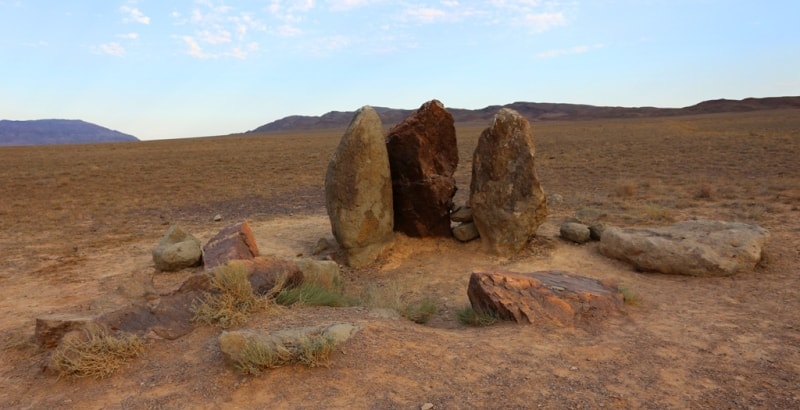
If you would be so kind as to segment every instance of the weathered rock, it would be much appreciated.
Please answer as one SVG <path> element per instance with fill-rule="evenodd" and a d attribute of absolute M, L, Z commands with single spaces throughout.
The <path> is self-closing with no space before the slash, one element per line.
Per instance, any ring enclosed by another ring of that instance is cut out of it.
<path fill-rule="evenodd" d="M 58 346 L 65 334 L 77 330 L 85 328 L 88 323 L 92 323 L 96 320 L 96 316 L 83 313 L 59 313 L 44 316 L 36 319 L 34 341 L 41 347 L 47 349 L 51 349 Z"/>
<path fill-rule="evenodd" d="M 160 241 L 158 245 L 152 252 L 153 260 L 157 269 L 161 271 L 174 271 L 190 267 L 199 265 L 202 259 L 201 241 L 189 234 L 176 225 L 172 225 L 168 229 Z"/>
<path fill-rule="evenodd" d="M 596 241 L 601 240 L 603 233 L 607 227 L 605 223 L 601 222 L 596 222 L 589 225 L 590 235 L 590 239 Z"/>
<path fill-rule="evenodd" d="M 467 223 L 462 223 L 457 226 L 453 228 L 453 234 L 455 238 L 462 242 L 468 242 L 481 237 L 474 222 L 465 222 Z"/>
<path fill-rule="evenodd" d="M 438 100 L 432 100 L 422 105 L 416 112 L 390 129 L 386 140 L 391 170 L 394 210 L 394 230 L 413 237 L 451 237 L 451 233 L 449 216 L 452 205 L 452 199 L 456 191 L 456 184 L 453 176 L 458 164 L 458 150 L 453 117 Z"/>
<path fill-rule="evenodd" d="M 466 205 L 464 206 L 458 207 L 455 211 L 451 213 L 450 217 L 451 221 L 456 222 L 473 222 L 473 217 L 472 208 Z"/>
<path fill-rule="evenodd" d="M 547 206 L 550 207 L 554 207 L 563 204 L 564 200 L 563 196 L 559 194 L 553 194 L 547 195 L 546 200 Z"/>
<path fill-rule="evenodd" d="M 472 179 L 470 189 L 470 204 L 473 209 L 473 217 L 485 248 L 489 251 L 498 254 L 513 254 L 519 252 L 535 235 L 537 229 L 545 220 L 547 213 L 546 198 L 540 184 L 535 168 L 535 152 L 533 136 L 529 122 L 515 111 L 503 108 L 494 117 L 492 125 L 481 133 L 473 159 Z"/>
<path fill-rule="evenodd" d="M 360 325 L 352 323 L 337 323 L 331 325 L 290 329 L 269 333 L 256 332 L 252 330 L 226 331 L 221 334 L 218 339 L 221 351 L 228 360 L 237 363 L 248 362 L 248 349 L 258 346 L 267 351 L 283 353 L 285 355 L 284 360 L 276 360 L 275 365 L 289 364 L 300 350 L 303 344 L 314 338 L 320 337 L 328 340 L 335 346 L 348 340 L 361 329 Z"/>
<path fill-rule="evenodd" d="M 243 221 L 224 228 L 207 242 L 203 249 L 204 269 L 209 272 L 218 266 L 223 265 L 231 260 L 240 260 L 251 259 L 259 255 L 259 250 L 252 231 L 247 221 Z"/>
<path fill-rule="evenodd" d="M 623 297 L 615 287 L 597 280 L 561 271 L 549 271 L 529 273 L 492 272 L 475 272 L 471 275 L 468 287 L 468 296 L 473 309 L 479 312 L 494 314 L 501 318 L 519 323 L 539 324 L 552 324 L 564 326 L 581 325 L 588 325 L 621 309 L 623 302 Z"/>
<path fill-rule="evenodd" d="M 583 224 L 575 222 L 566 222 L 561 225 L 560 230 L 560 236 L 564 239 L 577 243 L 581 244 L 585 243 L 589 241 L 591 237 L 591 233 L 589 227 Z"/>
<path fill-rule="evenodd" d="M 259 295 L 265 295 L 271 292 L 276 292 L 282 289 L 296 287 L 303 283 L 304 279 L 304 275 L 297 263 L 293 261 L 273 256 L 259 256 L 252 259 L 244 260 L 230 261 L 229 264 L 239 264 L 245 269 L 254 294 Z"/>
<path fill-rule="evenodd" d="M 320 238 L 316 243 L 313 250 L 312 251 L 312 255 L 319 255 L 326 251 L 330 250 L 332 247 L 331 243 L 325 238 Z"/>
<path fill-rule="evenodd" d="M 373 263 L 393 240 L 394 212 L 392 202 L 392 184 L 387 151 L 380 119 L 372 107 L 364 106 L 357 112 L 343 136 L 327 170 L 325 185 L 327 210 L 331 223 L 333 235 L 344 251 L 346 263 L 353 267 L 361 267 Z"/>
<path fill-rule="evenodd" d="M 602 217 L 606 216 L 606 213 L 602 210 L 595 208 L 587 207 L 583 207 L 576 210 L 575 215 L 575 221 L 588 225 L 591 225 L 597 222 Z"/>
<path fill-rule="evenodd" d="M 603 233 L 599 249 L 604 255 L 631 263 L 639 270 L 695 276 L 729 276 L 740 272 L 751 271 L 761 259 L 763 247 L 768 237 L 768 232 L 757 225 L 719 221 L 688 221 L 661 228 L 626 228 L 608 227 Z"/>
<path fill-rule="evenodd" d="M 332 290 L 338 287 L 341 282 L 339 265 L 333 261 L 321 261 L 303 258 L 295 260 L 295 262 L 302 273 L 304 278 L 303 282 L 318 285 L 326 289 Z"/>

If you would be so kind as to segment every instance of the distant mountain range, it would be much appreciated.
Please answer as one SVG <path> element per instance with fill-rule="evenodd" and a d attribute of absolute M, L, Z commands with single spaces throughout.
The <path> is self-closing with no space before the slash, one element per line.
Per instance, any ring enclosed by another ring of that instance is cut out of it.
<path fill-rule="evenodd" d="M 722 99 L 706 101 L 685 108 L 627 107 L 611 107 L 573 104 L 517 102 L 501 106 L 495 105 L 476 110 L 453 108 L 446 108 L 453 116 L 456 123 L 487 122 L 503 107 L 514 109 L 531 121 L 562 120 L 585 120 L 609 118 L 641 118 L 731 112 L 741 112 L 776 109 L 800 109 L 800 97 L 770 97 L 768 98 L 749 98 L 741 100 Z M 262 133 L 301 130 L 315 130 L 347 127 L 355 111 L 332 111 L 320 116 L 290 116 L 269 123 L 247 132 L 252 133 Z M 384 125 L 397 124 L 417 109 L 397 109 L 382 107 L 373 107 L 379 115 Z"/>
<path fill-rule="evenodd" d="M 46 119 L 42 120 L 21 121 L 0 120 L 0 146 L 40 145 L 94 143 L 109 142 L 139 141 L 136 137 L 79 120 Z"/>

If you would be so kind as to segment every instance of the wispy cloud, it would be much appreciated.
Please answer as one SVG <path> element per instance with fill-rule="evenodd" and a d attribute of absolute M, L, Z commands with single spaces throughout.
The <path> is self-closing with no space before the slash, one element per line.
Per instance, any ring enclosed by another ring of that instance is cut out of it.
<path fill-rule="evenodd" d="M 330 8 L 335 11 L 340 11 L 347 10 L 368 5 L 371 3 L 374 3 L 374 0 L 327 0 L 326 2 Z"/>
<path fill-rule="evenodd" d="M 532 13 L 525 15 L 523 20 L 526 26 L 528 26 L 533 32 L 543 32 L 559 26 L 566 25 L 566 19 L 563 12 L 549 12 L 545 13 Z"/>
<path fill-rule="evenodd" d="M 120 6 L 120 10 L 126 17 L 122 20 L 125 22 L 132 22 L 139 23 L 147 25 L 150 23 L 150 18 L 143 13 L 137 8 L 126 5 Z"/>
<path fill-rule="evenodd" d="M 170 14 L 177 26 L 191 26 L 192 33 L 175 36 L 181 40 L 186 48 L 185 52 L 191 56 L 202 59 L 228 57 L 243 59 L 249 55 L 259 50 L 259 43 L 251 38 L 251 31 L 266 31 L 266 26 L 250 12 L 239 11 L 221 1 L 207 0 L 195 0 L 195 5 L 189 13 L 174 11 Z"/>
<path fill-rule="evenodd" d="M 116 42 L 111 42 L 102 44 L 97 47 L 97 51 L 100 53 L 116 57 L 123 57 L 126 52 L 124 47 L 120 43 Z"/>
<path fill-rule="evenodd" d="M 117 35 L 118 38 L 120 38 L 128 40 L 134 40 L 138 39 L 139 35 L 138 33 L 134 32 L 129 32 L 131 33 L 126 33 Z"/>
<path fill-rule="evenodd" d="M 554 58 L 567 55 L 582 54 L 590 51 L 596 49 L 602 48 L 605 46 L 602 44 L 596 44 L 594 45 L 581 45 L 568 48 L 547 50 L 536 54 L 536 58 L 545 59 Z"/>

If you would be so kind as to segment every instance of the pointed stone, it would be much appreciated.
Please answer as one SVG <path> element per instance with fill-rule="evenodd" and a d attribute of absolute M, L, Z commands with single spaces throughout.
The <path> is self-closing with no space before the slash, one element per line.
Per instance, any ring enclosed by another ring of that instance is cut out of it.
<path fill-rule="evenodd" d="M 223 265 L 231 260 L 239 260 L 252 259 L 259 255 L 259 250 L 253 234 L 252 230 L 246 220 L 239 223 L 227 226 L 208 241 L 203 250 L 204 269 L 209 272 L 218 266 Z"/>
<path fill-rule="evenodd" d="M 375 261 L 386 247 L 393 241 L 393 228 L 394 214 L 392 202 L 392 189 L 389 162 L 380 119 L 372 107 L 364 106 L 356 113 L 344 135 L 328 167 L 325 184 L 326 198 L 326 205 L 332 228 L 332 233 L 344 251 L 345 261 L 350 267 L 362 267 Z"/>
<path fill-rule="evenodd" d="M 453 117 L 438 100 L 432 100 L 422 105 L 417 111 L 390 130 L 387 137 L 387 145 L 391 169 L 395 219 L 395 230 L 413 237 L 451 237 L 449 213 L 452 208 L 452 199 L 456 191 L 456 184 L 453 176 L 458 164 L 458 150 Z"/>
<path fill-rule="evenodd" d="M 495 116 L 492 125 L 481 134 L 474 154 L 470 198 L 470 204 L 473 210 L 473 218 L 481 237 L 485 249 L 490 252 L 502 255 L 515 254 L 525 247 L 535 235 L 538 228 L 544 221 L 547 215 L 546 198 L 540 184 L 535 168 L 535 152 L 533 136 L 529 122 L 514 110 L 503 108 Z"/>

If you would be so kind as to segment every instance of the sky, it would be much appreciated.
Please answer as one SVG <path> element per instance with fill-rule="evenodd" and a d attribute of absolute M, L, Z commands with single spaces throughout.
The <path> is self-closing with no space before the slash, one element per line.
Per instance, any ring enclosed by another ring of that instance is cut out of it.
<path fill-rule="evenodd" d="M 712 99 L 800 95 L 800 0 L 599 0 L 585 1 L 491 0 L 487 1 L 277 0 L 0 0 L 0 119 L 25 120 L 53 118 L 80 119 L 136 136 L 143 140 L 222 135 L 243 132 L 289 115 L 321 115 L 329 111 L 351 111 L 365 105 L 412 109 L 435 97 L 451 108 L 475 109 L 519 101 L 590 104 L 595 105 L 681 107 Z"/>

